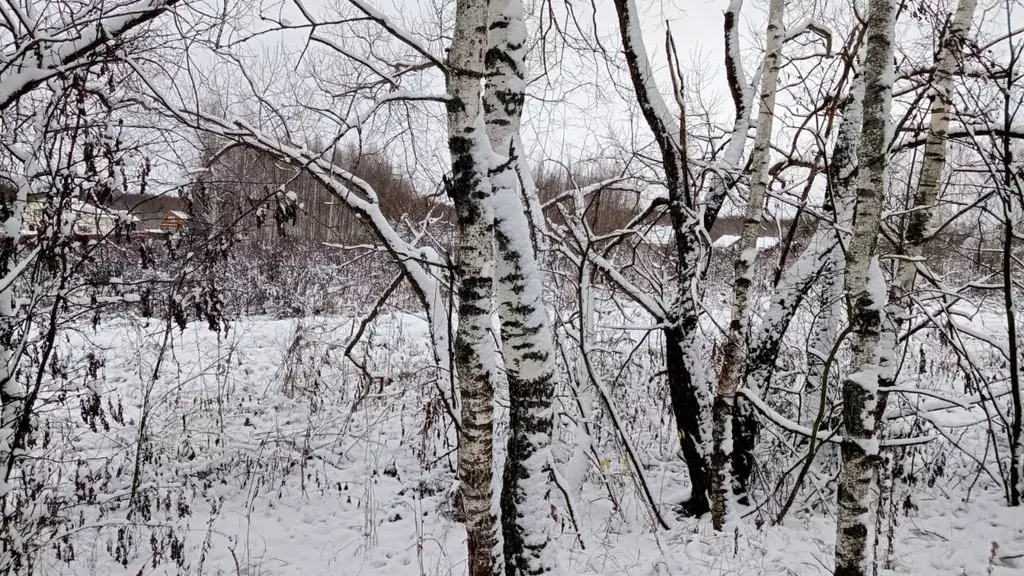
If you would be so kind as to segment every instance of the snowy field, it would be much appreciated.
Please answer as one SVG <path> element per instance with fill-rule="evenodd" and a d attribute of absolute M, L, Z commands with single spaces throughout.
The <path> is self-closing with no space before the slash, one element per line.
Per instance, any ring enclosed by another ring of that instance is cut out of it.
<path fill-rule="evenodd" d="M 444 419 L 433 383 L 424 323 L 412 315 L 392 314 L 378 319 L 354 354 L 366 360 L 369 373 L 360 373 L 344 357 L 338 343 L 348 341 L 353 325 L 343 318 L 247 318 L 232 323 L 229 333 L 218 335 L 201 323 L 173 329 L 165 343 L 164 325 L 131 317 L 83 328 L 65 341 L 69 380 L 85 399 L 93 389 L 112 399 L 83 434 L 83 412 L 47 412 L 45 427 L 55 440 L 38 444 L 29 474 L 49 474 L 51 488 L 73 504 L 62 511 L 72 527 L 48 542 L 46 565 L 36 567 L 39 574 L 458 575 L 465 572 L 465 531 L 453 514 L 454 459 L 452 431 L 442 432 Z M 568 480 L 578 533 L 561 495 L 552 495 L 552 514 L 563 533 L 558 541 L 566 574 L 830 574 L 835 525 L 830 515 L 813 509 L 794 510 L 780 526 L 747 521 L 740 530 L 715 535 L 707 519 L 676 518 L 669 506 L 687 491 L 684 469 L 671 449 L 671 426 L 656 393 L 635 395 L 621 410 L 649 414 L 631 432 L 647 468 L 645 472 L 673 527 L 668 531 L 656 529 L 637 497 L 633 476 L 613 440 L 593 438 L 601 457 L 581 478 Z M 898 528 L 892 534 L 891 569 L 882 574 L 1024 575 L 1024 516 L 1006 507 L 1002 493 L 983 478 L 955 477 L 955 473 L 916 485 L 912 500 L 898 499 Z M 561 430 L 564 446 L 555 452 L 565 477 L 581 476 L 566 463 L 572 459 L 573 430 Z M 970 455 L 947 446 L 948 469 L 967 468 Z M 975 428 L 953 429 L 970 450 Z M 145 437 L 135 470 L 139 424 L 145 413 Z M 878 542 L 883 557 L 890 542 Z M 134 477 L 136 501 L 129 502 Z"/>

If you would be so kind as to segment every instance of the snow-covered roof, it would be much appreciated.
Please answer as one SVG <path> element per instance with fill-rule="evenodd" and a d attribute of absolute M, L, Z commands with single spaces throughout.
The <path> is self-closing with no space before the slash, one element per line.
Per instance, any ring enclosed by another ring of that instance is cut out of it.
<path fill-rule="evenodd" d="M 171 210 L 167 213 L 176 217 L 184 220 L 188 220 L 190 216 L 186 213 L 181 211 L 175 210 Z"/>
<path fill-rule="evenodd" d="M 712 246 L 714 248 L 728 248 L 739 241 L 741 237 L 736 235 L 724 235 L 713 241 Z"/>
<path fill-rule="evenodd" d="M 118 222 L 126 223 L 137 222 L 139 219 L 124 210 L 112 210 L 106 207 L 96 205 L 77 199 L 71 199 L 65 214 L 65 218 L 72 222 L 75 232 L 81 234 L 106 234 L 112 231 Z M 22 220 L 22 234 L 35 234 L 35 228 L 41 225 L 46 203 L 39 201 L 31 201 L 26 204 Z"/>
<path fill-rule="evenodd" d="M 716 239 L 712 244 L 713 248 L 725 249 L 730 247 L 737 243 L 742 238 L 737 235 L 724 235 Z M 756 246 L 758 250 L 766 250 L 774 248 L 780 243 L 780 239 L 775 236 L 763 236 L 758 238 Z"/>
<path fill-rule="evenodd" d="M 646 242 L 655 245 L 671 245 L 674 241 L 674 233 L 671 226 L 663 225 L 659 226 L 654 226 L 647 230 L 644 236 Z M 726 249 L 731 247 L 739 241 L 741 237 L 738 235 L 723 235 L 712 242 L 712 247 L 716 249 Z M 774 248 L 779 245 L 780 239 L 776 236 L 762 236 L 757 239 L 757 250 L 768 250 Z"/>

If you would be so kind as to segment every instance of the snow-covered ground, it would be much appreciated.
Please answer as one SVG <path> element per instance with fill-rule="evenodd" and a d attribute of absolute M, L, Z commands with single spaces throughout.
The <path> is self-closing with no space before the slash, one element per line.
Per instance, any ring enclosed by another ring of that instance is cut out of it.
<path fill-rule="evenodd" d="M 104 390 L 103 416 L 91 431 L 76 411 L 54 411 L 45 415 L 53 441 L 39 445 L 32 454 L 48 457 L 28 467 L 37 474 L 48 473 L 58 495 L 69 503 L 60 513 L 70 520 L 67 531 L 45 540 L 45 561 L 34 568 L 38 574 L 172 574 L 316 576 L 323 575 L 459 575 L 465 572 L 464 529 L 453 516 L 454 441 L 437 398 L 424 322 L 412 315 L 391 313 L 376 321 L 354 354 L 367 362 L 368 373 L 361 373 L 342 357 L 354 324 L 349 319 L 322 317 L 293 320 L 246 318 L 232 323 L 227 335 L 212 332 L 199 322 L 174 330 L 165 348 L 163 324 L 128 317 L 79 330 L 64 343 L 74 390 Z M 655 530 L 635 491 L 632 475 L 609 433 L 594 440 L 603 458 L 589 469 L 580 492 L 571 496 L 579 526 L 577 534 L 561 494 L 551 496 L 552 513 L 562 530 L 558 545 L 567 575 L 830 574 L 834 523 L 820 511 L 795 511 L 780 525 L 757 527 L 751 517 L 740 529 L 716 535 L 707 520 L 677 519 L 667 506 L 687 490 L 684 469 L 662 436 L 672 432 L 659 399 L 640 393 L 621 410 L 630 416 L 652 488 L 673 523 L 672 530 Z M 918 483 L 905 511 L 902 496 L 895 504 L 901 515 L 893 538 L 892 569 L 882 574 L 1024 575 L 1024 513 L 1008 508 L 992 483 L 941 479 Z M 141 468 L 135 473 L 137 436 L 144 411 L 146 418 Z M 555 451 L 562 462 L 568 461 L 572 445 Z M 129 503 L 134 475 L 136 479 L 135 504 Z M 950 447 L 949 459 L 967 458 Z M 158 378 L 151 378 L 162 354 Z"/>

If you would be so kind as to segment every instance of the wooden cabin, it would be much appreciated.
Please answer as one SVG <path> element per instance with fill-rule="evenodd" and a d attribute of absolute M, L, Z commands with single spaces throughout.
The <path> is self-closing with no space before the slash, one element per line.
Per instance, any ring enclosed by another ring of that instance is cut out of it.
<path fill-rule="evenodd" d="M 169 210 L 158 224 L 158 228 L 162 231 L 172 233 L 182 232 L 188 230 L 190 226 L 190 219 L 187 213 L 177 210 Z"/>

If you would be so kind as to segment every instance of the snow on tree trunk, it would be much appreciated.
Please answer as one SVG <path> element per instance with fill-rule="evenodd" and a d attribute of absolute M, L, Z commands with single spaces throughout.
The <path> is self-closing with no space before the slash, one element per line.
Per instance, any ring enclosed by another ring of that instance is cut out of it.
<path fill-rule="evenodd" d="M 25 167 L 25 176 L 17 179 L 17 190 L 13 202 L 4 202 L 0 207 L 0 214 L 4 221 L 3 236 L 0 240 L 0 462 L 8 463 L 14 461 L 16 431 L 19 419 L 22 394 L 16 378 L 19 347 L 17 308 L 14 286 L 16 279 L 25 268 L 18 262 L 17 251 L 21 235 L 22 221 L 30 190 L 30 173 L 34 169 L 31 165 Z M 5 467 L 6 473 L 0 481 L 0 498 L 5 497 L 9 490 L 10 467 Z"/>
<path fill-rule="evenodd" d="M 484 0 L 459 0 L 456 5 L 455 30 L 448 58 L 448 128 L 452 173 L 448 191 L 456 211 L 456 272 L 458 283 L 458 322 L 453 360 L 459 384 L 462 422 L 458 451 L 460 487 L 467 534 L 469 575 L 488 576 L 501 570 L 496 564 L 497 522 L 492 509 L 493 421 L 493 395 L 496 370 L 494 343 L 490 332 L 493 296 L 494 252 L 491 186 L 487 178 L 492 156 L 486 137 L 481 99 L 481 79 L 485 73 L 484 56 L 487 46 L 488 1 Z"/>
<path fill-rule="evenodd" d="M 705 202 L 704 225 L 707 230 L 711 229 L 724 202 L 733 181 L 738 179 L 751 118 L 750 112 L 755 94 L 747 80 L 742 66 L 738 23 L 743 0 L 731 0 L 724 15 L 725 64 L 727 78 L 734 104 L 735 116 L 733 131 L 730 136 L 717 171 L 718 177 L 713 180 L 713 187 Z M 748 402 L 740 398 L 733 424 L 734 443 L 732 460 L 734 480 L 737 490 L 741 494 L 745 493 L 749 477 L 753 469 L 753 451 L 757 430 L 757 420 Z"/>
<path fill-rule="evenodd" d="M 752 181 L 739 244 L 740 253 L 734 264 L 734 284 L 731 320 L 722 352 L 722 362 L 719 371 L 713 414 L 712 488 L 711 496 L 712 518 L 715 530 L 722 530 L 732 507 L 729 501 L 733 490 L 732 471 L 733 438 L 732 427 L 737 391 L 746 371 L 747 339 L 749 332 L 751 275 L 762 225 L 763 206 L 769 178 L 768 169 L 777 84 L 784 30 L 782 21 L 784 9 L 784 0 L 772 0 L 769 7 L 765 61 L 756 136 L 751 158 Z"/>
<path fill-rule="evenodd" d="M 520 193 L 520 173 L 529 169 L 519 160 L 518 137 L 526 86 L 525 73 L 526 31 L 521 0 L 495 0 L 491 6 L 486 63 L 488 81 L 484 101 L 487 131 L 492 149 L 501 159 L 491 174 L 494 214 L 494 233 L 497 249 L 496 277 L 503 357 L 509 391 L 510 424 L 501 495 L 501 511 L 505 572 L 510 576 L 547 573 L 554 568 L 554 552 L 549 548 L 551 511 L 550 506 L 551 448 L 553 413 L 552 404 L 557 378 L 554 339 L 542 298 L 542 275 L 536 260 L 536 251 L 523 197 Z"/>
<path fill-rule="evenodd" d="M 704 221 L 696 209 L 696 201 L 689 189 L 686 171 L 685 145 L 682 141 L 678 121 L 670 113 L 656 83 L 644 44 L 635 0 L 615 0 L 623 49 L 637 101 L 659 148 L 668 196 L 668 207 L 675 239 L 679 277 L 676 302 L 666 329 L 666 362 L 668 383 L 681 444 L 690 474 L 692 487 L 690 500 L 685 506 L 690 514 L 700 515 L 709 509 L 707 494 L 711 430 L 710 412 L 712 398 L 701 355 L 701 336 L 699 332 L 699 309 L 695 300 L 702 280 Z"/>
<path fill-rule="evenodd" d="M 856 172 L 856 148 L 862 122 L 862 98 L 863 84 L 858 73 L 853 80 L 850 92 L 842 107 L 842 118 L 828 168 L 829 189 L 823 205 L 823 213 L 832 215 L 836 224 L 819 223 L 801 254 L 786 270 L 775 290 L 759 327 L 752 337 L 747 362 L 745 387 L 759 395 L 765 391 L 774 372 L 776 359 L 788 326 L 816 281 L 823 280 L 818 297 L 820 314 L 814 321 L 808 345 L 808 375 L 806 388 L 810 391 L 819 390 L 824 368 L 824 360 L 836 337 L 842 317 L 841 311 L 843 266 L 839 229 L 849 229 L 852 218 L 852 201 L 850 193 Z M 738 397 L 736 417 L 733 424 L 734 452 L 733 464 L 738 487 L 744 489 L 753 465 L 752 454 L 758 430 L 757 421 L 751 406 L 743 397 Z M 818 405 L 812 404 L 802 416 L 816 414 Z"/>
<path fill-rule="evenodd" d="M 977 0 L 961 0 L 946 31 L 935 59 L 936 67 L 932 83 L 930 120 L 916 192 L 907 209 L 909 213 L 903 238 L 902 251 L 908 260 L 897 262 L 886 309 L 883 342 L 892 342 L 881 350 L 879 403 L 876 412 L 876 422 L 881 423 L 887 400 L 886 388 L 895 386 L 895 340 L 903 325 L 910 317 L 911 304 L 909 300 L 916 279 L 918 262 L 922 259 L 924 246 L 927 242 L 942 184 L 941 179 L 947 157 L 947 137 L 953 105 L 952 96 L 955 86 L 955 75 L 962 56 L 962 48 L 970 29 Z"/>
<path fill-rule="evenodd" d="M 734 127 L 726 145 L 713 182 L 713 187 L 705 202 L 705 228 L 710 230 L 727 196 L 730 186 L 730 181 L 738 178 L 751 120 L 750 110 L 753 104 L 755 93 L 750 87 L 742 66 L 739 33 L 739 22 L 742 0 L 731 0 L 724 14 L 725 70 L 735 111 Z"/>
<path fill-rule="evenodd" d="M 687 515 L 700 516 L 709 511 L 710 474 L 707 442 L 710 438 L 710 427 L 703 424 L 709 420 L 707 412 L 711 399 L 700 397 L 698 388 L 694 386 L 685 351 L 687 345 L 694 346 L 696 329 L 677 323 L 663 329 L 666 345 L 666 366 L 670 400 L 677 427 L 681 450 L 686 464 L 691 484 L 690 499 L 684 503 L 684 511 Z"/>
<path fill-rule="evenodd" d="M 836 220 L 836 226 L 830 231 L 835 243 L 824 266 L 821 290 L 818 296 L 819 313 L 814 322 L 808 344 L 808 364 L 807 389 L 811 392 L 820 390 L 826 369 L 825 362 L 830 350 L 835 344 L 843 314 L 842 303 L 845 268 L 841 246 L 841 230 L 849 229 L 852 222 L 853 201 L 851 193 L 857 173 L 858 159 L 858 143 L 863 121 L 863 77 L 859 70 L 855 76 L 844 109 L 844 114 L 830 163 L 828 175 L 832 193 L 826 197 L 827 211 L 829 205 Z"/>
<path fill-rule="evenodd" d="M 878 459 L 878 444 L 875 429 L 882 313 L 885 297 L 885 281 L 878 263 L 877 249 L 882 209 L 885 197 L 888 133 L 892 101 L 895 7 L 892 0 L 871 0 L 868 7 L 864 69 L 863 123 L 858 151 L 859 163 L 853 236 L 848 248 L 845 272 L 845 289 L 850 308 L 852 363 L 849 374 L 843 382 L 843 418 L 845 433 L 841 448 L 843 465 L 839 483 L 838 498 L 835 576 L 865 576 L 872 571 L 872 545 L 873 525 L 870 512 L 871 489 L 874 482 Z"/>
<path fill-rule="evenodd" d="M 827 371 L 826 360 L 837 338 L 842 317 L 841 303 L 843 270 L 841 266 L 836 267 L 838 258 L 830 258 L 823 272 L 819 291 L 816 296 L 817 310 L 809 335 L 806 349 L 807 357 L 807 373 L 803 393 L 804 400 L 800 416 L 800 422 L 810 422 L 816 418 L 819 406 L 813 399 L 821 394 L 823 381 Z"/>

